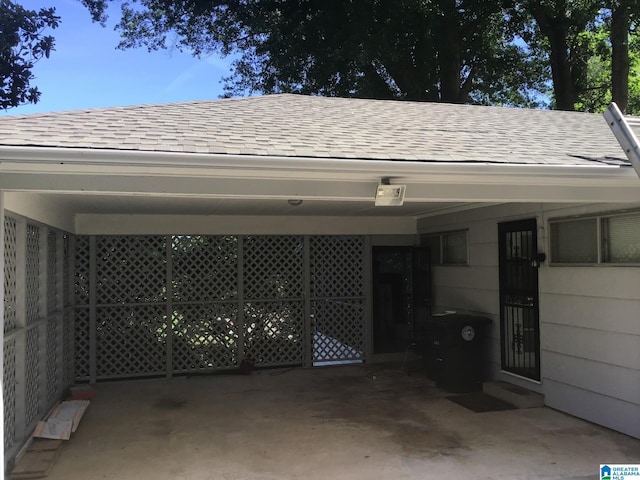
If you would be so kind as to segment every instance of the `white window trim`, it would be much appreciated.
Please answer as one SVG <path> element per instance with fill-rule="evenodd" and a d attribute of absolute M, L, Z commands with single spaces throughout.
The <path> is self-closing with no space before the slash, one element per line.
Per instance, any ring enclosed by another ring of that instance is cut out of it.
<path fill-rule="evenodd" d="M 548 250 L 550 259 L 549 266 L 566 267 L 634 267 L 640 266 L 640 262 L 631 262 L 627 263 L 613 262 L 605 262 L 603 259 L 603 236 L 602 227 L 603 219 L 631 215 L 636 215 L 640 214 L 640 209 L 632 209 L 634 210 L 611 211 L 585 215 L 553 218 L 548 220 L 548 230 L 549 234 L 548 243 Z M 586 220 L 588 219 L 596 219 L 597 261 L 592 263 L 584 262 L 577 263 L 555 261 L 553 257 L 552 241 L 552 224 L 565 223 L 573 221 Z"/>

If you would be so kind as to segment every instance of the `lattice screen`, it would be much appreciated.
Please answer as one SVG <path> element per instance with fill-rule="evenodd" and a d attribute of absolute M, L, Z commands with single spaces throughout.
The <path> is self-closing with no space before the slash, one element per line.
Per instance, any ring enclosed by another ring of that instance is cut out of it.
<path fill-rule="evenodd" d="M 4 399 L 4 440 L 5 450 L 13 446 L 16 440 L 15 436 L 16 430 L 16 341 L 14 339 L 4 342 L 4 381 L 3 385 Z"/>
<path fill-rule="evenodd" d="M 311 251 L 310 263 L 311 277 L 311 296 L 317 298 L 337 298 L 362 297 L 365 293 L 364 240 L 361 236 L 315 236 L 310 239 Z"/>
<path fill-rule="evenodd" d="M 25 426 L 28 425 L 37 418 L 39 411 L 39 403 L 40 381 L 39 368 L 40 364 L 39 359 L 39 333 L 38 328 L 32 328 L 26 333 L 25 390 Z"/>
<path fill-rule="evenodd" d="M 211 302 L 215 301 L 236 299 L 238 294 L 237 237 L 229 236 L 186 236 L 173 236 L 172 241 L 173 284 L 173 299 L 175 303 Z"/>
<path fill-rule="evenodd" d="M 64 313 L 62 329 L 62 385 L 70 385 L 73 381 L 73 371 L 74 367 L 73 348 L 74 335 L 73 328 L 73 311 L 69 310 Z"/>
<path fill-rule="evenodd" d="M 16 220 L 8 216 L 5 216 L 5 231 L 4 236 L 5 244 L 4 259 L 5 263 L 4 270 L 4 331 L 6 333 L 13 331 L 16 327 L 16 268 L 17 264 L 16 251 Z"/>
<path fill-rule="evenodd" d="M 175 372 L 185 372 L 206 369 L 234 367 L 238 365 L 238 358 L 237 303 L 215 303 L 214 304 L 176 305 L 173 312 L 173 367 Z"/>
<path fill-rule="evenodd" d="M 303 333 L 303 305 L 301 301 L 288 301 L 280 302 L 275 301 L 271 302 L 253 302 L 245 303 L 244 310 L 244 346 L 246 358 L 252 358 L 257 366 L 271 366 L 301 364 L 303 360 Z"/>
<path fill-rule="evenodd" d="M 314 337 L 313 362 L 333 362 L 351 360 L 362 360 L 364 353 L 364 299 L 352 299 L 350 300 L 317 300 L 312 303 L 312 308 Z"/>
<path fill-rule="evenodd" d="M 70 261 L 71 255 L 70 238 L 68 234 L 63 234 L 63 253 L 62 257 L 63 267 L 63 301 L 62 303 L 63 307 L 68 307 L 71 305 L 70 286 Z"/>
<path fill-rule="evenodd" d="M 39 249 L 40 237 L 40 228 L 31 224 L 27 224 L 26 249 L 26 315 L 27 325 L 30 325 L 39 319 L 40 271 Z"/>
<path fill-rule="evenodd" d="M 244 295 L 246 299 L 301 299 L 303 289 L 303 237 L 293 236 L 256 236 L 246 238 L 243 243 Z"/>
<path fill-rule="evenodd" d="M 113 306 L 97 308 L 96 319 L 96 325 L 97 350 L 96 355 L 97 377 L 109 377 L 162 374 L 166 371 L 165 356 L 166 323 L 164 305 L 140 305 L 138 306 Z"/>
<path fill-rule="evenodd" d="M 52 317 L 47 320 L 46 327 L 46 377 L 47 399 L 50 400 L 54 398 L 58 392 L 58 356 L 57 352 L 58 340 L 58 327 L 59 319 L 56 317 Z"/>
<path fill-rule="evenodd" d="M 90 311 L 88 307 L 76 308 L 73 322 L 74 348 L 74 359 L 75 375 L 78 380 L 85 380 L 89 378 L 90 374 Z"/>
<path fill-rule="evenodd" d="M 75 242 L 74 290 L 75 305 L 89 305 L 89 300 L 90 290 L 89 286 L 90 276 L 90 236 L 76 236 Z"/>
<path fill-rule="evenodd" d="M 48 230 L 47 239 L 47 314 L 52 315 L 58 308 L 58 275 L 57 232 L 52 230 Z"/>
<path fill-rule="evenodd" d="M 304 238 L 299 236 L 253 236 L 244 239 L 243 248 L 244 295 L 246 302 L 244 306 L 244 349 L 245 357 L 252 358 L 257 366 L 268 366 L 301 364 L 303 360 L 303 329 L 304 324 L 302 295 L 303 289 L 303 262 Z"/>
<path fill-rule="evenodd" d="M 317 236 L 311 238 L 310 249 L 311 296 L 313 343 L 313 363 L 359 360 L 363 359 L 365 338 L 364 331 L 364 308 L 365 286 L 364 237 L 332 236 Z"/>
<path fill-rule="evenodd" d="M 165 238 L 160 236 L 99 236 L 96 247 L 97 289 L 97 304 L 145 304 L 166 301 L 166 261 Z"/>
<path fill-rule="evenodd" d="M 76 377 L 85 379 L 90 376 L 90 278 L 96 277 L 96 297 L 93 301 L 96 311 L 96 378 L 105 378 L 166 374 L 167 360 L 174 374 L 237 367 L 241 358 L 253 358 L 258 366 L 302 364 L 306 349 L 315 348 L 314 360 L 362 359 L 364 348 L 364 239 L 360 237 L 310 237 L 311 256 L 308 274 L 305 276 L 305 236 L 216 236 L 182 235 L 171 237 L 149 236 L 95 236 L 95 272 L 90 272 L 90 242 L 88 237 L 77 237 L 76 242 L 76 292 L 75 329 Z M 312 313 L 317 328 L 305 333 L 304 279 L 311 279 Z"/>

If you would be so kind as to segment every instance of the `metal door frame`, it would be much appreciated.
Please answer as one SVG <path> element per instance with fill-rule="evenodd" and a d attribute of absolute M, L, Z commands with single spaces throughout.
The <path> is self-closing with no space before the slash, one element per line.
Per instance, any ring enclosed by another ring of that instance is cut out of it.
<path fill-rule="evenodd" d="M 499 239 L 499 277 L 501 366 L 502 370 L 536 381 L 540 381 L 540 337 L 537 232 L 537 220 L 533 219 L 498 223 Z"/>

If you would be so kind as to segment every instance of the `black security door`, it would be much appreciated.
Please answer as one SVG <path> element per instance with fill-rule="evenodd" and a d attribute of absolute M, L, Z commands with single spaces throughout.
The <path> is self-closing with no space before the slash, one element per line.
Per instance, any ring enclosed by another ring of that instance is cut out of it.
<path fill-rule="evenodd" d="M 537 224 L 535 219 L 526 220 L 499 224 L 500 299 L 501 317 L 501 361 L 503 370 L 536 380 L 540 380 L 540 353 L 538 275 Z"/>

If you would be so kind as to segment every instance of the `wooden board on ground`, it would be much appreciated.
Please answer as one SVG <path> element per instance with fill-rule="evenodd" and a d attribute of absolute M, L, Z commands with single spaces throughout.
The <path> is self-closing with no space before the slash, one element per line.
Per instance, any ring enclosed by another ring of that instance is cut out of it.
<path fill-rule="evenodd" d="M 57 440 L 34 438 L 27 450 L 9 476 L 10 480 L 34 479 L 46 477 L 50 472 L 61 451 L 63 442 L 62 440 Z"/>

